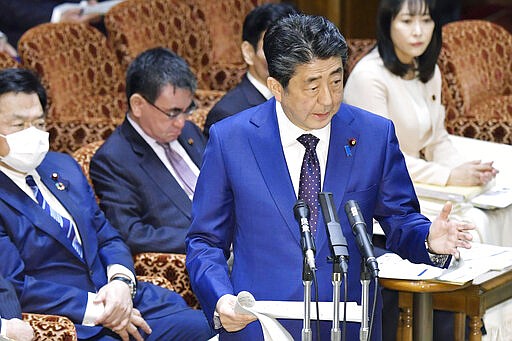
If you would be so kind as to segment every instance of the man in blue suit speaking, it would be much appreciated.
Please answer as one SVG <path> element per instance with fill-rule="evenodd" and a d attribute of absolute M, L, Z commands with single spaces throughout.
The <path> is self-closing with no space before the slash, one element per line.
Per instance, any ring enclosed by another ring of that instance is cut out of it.
<path fill-rule="evenodd" d="M 136 283 L 131 253 L 114 227 L 108 222 L 96 203 L 94 194 L 79 166 L 69 155 L 48 151 L 49 143 L 45 125 L 46 94 L 36 75 L 26 69 L 7 69 L 0 72 L 0 245 L 1 255 L 0 274 L 11 282 L 15 289 L 23 311 L 67 316 L 75 323 L 79 339 L 127 340 L 131 337 L 137 340 L 205 340 L 213 335 L 202 311 L 190 309 L 183 299 L 175 292 L 147 283 Z"/>
<path fill-rule="evenodd" d="M 320 190 L 332 192 L 343 233 L 347 239 L 350 258 L 348 271 L 348 301 L 361 302 L 361 287 L 359 274 L 361 257 L 344 211 L 345 203 L 350 199 L 358 202 L 371 235 L 372 218 L 377 218 L 386 234 L 388 248 L 411 261 L 446 266 L 451 255 L 458 257 L 458 247 L 470 247 L 471 235 L 466 231 L 475 227 L 448 220 L 451 204 L 447 203 L 437 219 L 432 223 L 419 213 L 419 205 L 399 147 L 392 122 L 360 109 L 342 103 L 343 85 L 343 66 L 347 53 L 345 40 L 336 27 L 323 17 L 296 15 L 280 20 L 269 28 L 264 39 L 264 50 L 269 70 L 267 83 L 276 98 L 212 125 L 193 204 L 193 220 L 187 239 L 187 265 L 193 288 L 209 320 L 216 327 L 214 311 L 220 316 L 221 340 L 259 340 L 263 338 L 260 324 L 253 317 L 234 312 L 235 295 L 244 290 L 251 292 L 257 300 L 303 301 L 301 234 L 292 209 L 298 198 L 304 199 L 312 210 L 310 226 L 316 226 L 316 273 L 320 301 L 332 301 L 331 264 L 326 261 L 330 252 L 322 215 L 318 213 L 317 195 Z M 279 320 L 297 341 L 301 338 L 302 320 Z M 347 340 L 359 340 L 359 324 L 348 322 L 347 327 Z M 381 340 L 380 312 L 377 308 L 372 340 Z M 321 322 L 322 339 L 328 340 L 331 323 Z M 233 244 L 234 263 L 231 273 L 225 263 Z"/>

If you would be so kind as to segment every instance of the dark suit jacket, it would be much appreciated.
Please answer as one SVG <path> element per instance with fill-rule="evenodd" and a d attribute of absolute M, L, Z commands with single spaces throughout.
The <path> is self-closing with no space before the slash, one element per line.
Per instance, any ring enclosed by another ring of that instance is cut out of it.
<path fill-rule="evenodd" d="M 18 40 L 25 31 L 39 24 L 50 21 L 54 7 L 65 2 L 70 2 L 79 3 L 79 0 L 45 0 L 41 1 L 25 0 L 19 0 L 15 1 L 7 0 L 0 0 L 0 6 L 2 10 L 0 13 L 0 31 L 3 31 L 8 37 L 10 43 L 15 47 L 16 47 Z"/>
<path fill-rule="evenodd" d="M 89 292 L 96 292 L 107 283 L 106 268 L 112 264 L 120 264 L 134 272 L 132 257 L 128 248 L 116 230 L 111 226 L 98 206 L 93 192 L 79 165 L 67 154 L 49 152 L 37 170 L 43 182 L 75 220 L 82 242 L 84 258 L 80 258 L 61 229 L 60 225 L 10 179 L 0 171 L 0 247 L 1 253 L 0 274 L 10 281 L 16 289 L 23 311 L 45 314 L 53 314 L 67 316 L 75 323 L 79 338 L 89 338 L 99 333 L 103 327 L 88 327 L 81 325 L 84 315 Z M 186 309 L 186 303 L 176 294 L 168 290 L 145 283 L 138 283 L 138 291 L 133 303 L 146 319 L 161 318 Z M 154 331 L 158 326 L 150 324 Z"/>
<path fill-rule="evenodd" d="M 23 34 L 27 30 L 42 23 L 49 22 L 53 12 L 53 8 L 61 4 L 70 2 L 73 3 L 80 3 L 80 0 L 0 0 L 0 8 L 2 9 L 0 12 L 0 31 L 6 34 L 11 45 L 16 48 L 19 39 Z M 96 27 L 105 32 L 102 21 L 100 24 L 94 24 Z"/>
<path fill-rule="evenodd" d="M 293 206 L 297 200 L 282 148 L 275 107 L 275 98 L 213 125 L 196 189 L 193 207 L 194 219 L 187 237 L 187 266 L 193 288 L 207 316 L 211 319 L 218 299 L 225 294 L 236 294 L 243 290 L 251 291 L 256 300 L 303 301 L 302 267 L 303 263 L 300 230 L 293 213 Z M 350 258 L 348 276 L 348 300 L 361 302 L 360 268 L 361 257 L 344 209 L 345 203 L 351 199 L 358 202 L 366 222 L 369 234 L 372 235 L 372 218 L 376 218 L 387 235 L 387 247 L 401 256 L 416 262 L 431 264 L 424 242 L 431 222 L 419 213 L 419 205 L 391 121 L 343 103 L 332 120 L 328 156 L 322 190 L 332 192 L 343 233 L 347 240 Z M 322 216 L 320 215 L 316 237 L 316 274 L 320 301 L 332 301 L 332 264 L 327 262 L 330 250 Z M 221 334 L 221 340 L 262 340 L 261 327 L 255 322 L 239 332 Z M 280 320 L 297 341 L 301 338 L 302 320 Z M 381 309 L 379 300 L 376 310 L 373 340 L 381 340 Z M 347 340 L 359 340 L 359 324 L 347 323 Z M 230 274 L 225 264 L 232 242 L 235 263 Z M 322 339 L 329 340 L 330 321 L 322 324 Z M 350 139 L 356 139 L 356 146 L 349 147 Z"/>
<path fill-rule="evenodd" d="M 206 119 L 203 133 L 208 137 L 210 127 L 216 122 L 247 109 L 260 104 L 266 101 L 265 97 L 260 93 L 248 79 L 245 74 L 240 83 L 223 96 L 209 112 Z"/>
<path fill-rule="evenodd" d="M 134 254 L 142 252 L 164 252 L 185 253 L 184 241 L 191 222 L 191 201 L 179 184 L 150 147 L 126 119 L 100 148 L 91 160 L 90 175 L 96 192 L 100 200 L 100 206 L 113 226 L 117 228 Z M 196 165 L 200 167 L 205 146 L 205 139 L 198 127 L 192 123 L 187 121 L 178 140 Z"/>
<path fill-rule="evenodd" d="M 10 282 L 5 279 L 1 274 L 0 277 L 0 317 L 6 319 L 17 318 L 21 318 L 21 308 L 17 298 L 16 293 Z M 0 324 L 1 327 L 1 321 Z"/>

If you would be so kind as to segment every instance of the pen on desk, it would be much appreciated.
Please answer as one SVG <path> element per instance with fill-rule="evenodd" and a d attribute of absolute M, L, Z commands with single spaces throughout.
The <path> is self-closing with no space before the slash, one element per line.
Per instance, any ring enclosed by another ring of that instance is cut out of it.
<path fill-rule="evenodd" d="M 424 274 L 428 269 L 425 269 L 423 270 L 417 275 L 418 277 Z"/>

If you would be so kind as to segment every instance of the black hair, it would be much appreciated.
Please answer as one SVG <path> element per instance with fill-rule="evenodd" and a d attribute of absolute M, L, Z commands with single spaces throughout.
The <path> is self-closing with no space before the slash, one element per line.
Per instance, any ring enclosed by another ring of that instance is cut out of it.
<path fill-rule="evenodd" d="M 158 47 L 144 51 L 136 57 L 129 66 L 126 75 L 126 92 L 128 103 L 131 96 L 136 93 L 141 95 L 150 102 L 154 103 L 165 86 L 170 84 L 176 88 L 182 89 L 186 89 L 193 93 L 195 92 L 197 85 L 197 80 L 185 60 L 167 48 Z"/>
<path fill-rule="evenodd" d="M 242 36 L 242 40 L 250 43 L 256 51 L 258 42 L 262 35 L 272 23 L 283 17 L 297 13 L 297 11 L 293 5 L 288 3 L 267 3 L 253 9 L 245 18 L 243 25 Z"/>
<path fill-rule="evenodd" d="M 422 82 L 426 82 L 432 78 L 441 48 L 442 42 L 442 31 L 438 12 L 435 5 L 436 0 L 381 0 L 378 11 L 377 20 L 377 40 L 378 50 L 386 68 L 392 73 L 401 77 L 405 75 L 412 66 L 400 62 L 395 52 L 394 45 L 391 38 L 391 23 L 401 9 L 403 5 L 407 2 L 409 9 L 412 14 L 429 14 L 435 25 L 431 40 L 427 48 L 423 54 L 417 58 L 417 70 L 419 74 L 419 78 Z"/>
<path fill-rule="evenodd" d="M 11 93 L 37 94 L 40 104 L 46 114 L 47 98 L 46 92 L 37 74 L 30 70 L 23 68 L 9 68 L 7 69 L 0 70 L 0 96 L 4 94 Z"/>
<path fill-rule="evenodd" d="M 320 59 L 324 60 L 333 57 L 339 57 L 344 65 L 347 58 L 347 45 L 345 39 L 336 26 L 324 17 L 300 14 L 296 14 L 291 16 L 283 18 L 274 23 L 268 30 L 264 38 L 264 51 L 268 65 L 269 75 L 274 78 L 285 88 L 294 74 L 297 66 L 310 63 L 315 59 Z"/>

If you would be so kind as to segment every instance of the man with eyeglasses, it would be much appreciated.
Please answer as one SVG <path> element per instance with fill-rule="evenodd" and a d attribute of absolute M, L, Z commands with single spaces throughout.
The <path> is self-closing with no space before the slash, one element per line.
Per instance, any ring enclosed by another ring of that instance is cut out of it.
<path fill-rule="evenodd" d="M 170 50 L 162 48 L 156 48 L 143 52 L 129 66 L 126 78 L 126 90 L 129 107 L 125 120 L 100 148 L 91 160 L 90 173 L 101 207 L 112 224 L 117 227 L 134 254 L 142 252 L 158 252 L 185 253 L 185 237 L 191 222 L 191 203 L 206 141 L 199 128 L 187 119 L 196 107 L 193 97 L 196 89 L 196 79 L 185 61 Z"/>

